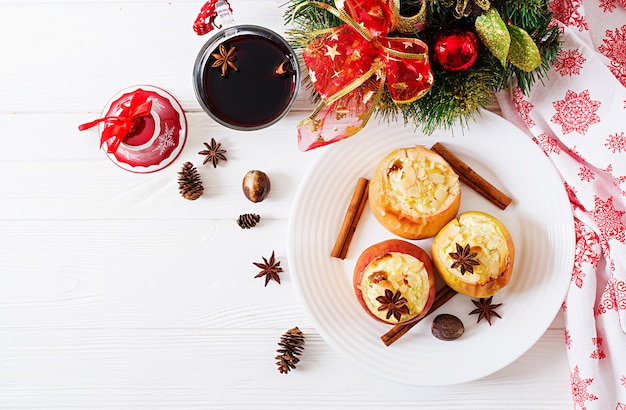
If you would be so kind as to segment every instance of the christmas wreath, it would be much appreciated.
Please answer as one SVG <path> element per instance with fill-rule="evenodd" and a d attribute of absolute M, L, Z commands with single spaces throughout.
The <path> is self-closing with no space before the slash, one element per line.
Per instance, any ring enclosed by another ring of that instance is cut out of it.
<path fill-rule="evenodd" d="M 366 125 L 373 113 L 385 120 L 402 119 L 429 134 L 438 128 L 449 129 L 456 124 L 466 127 L 479 111 L 492 103 L 494 92 L 517 87 L 526 95 L 535 83 L 543 78 L 554 61 L 560 48 L 559 29 L 552 19 L 547 0 L 513 1 L 497 0 L 291 0 L 284 16 L 293 26 L 286 34 L 293 47 L 302 51 L 302 59 L 308 71 L 307 80 L 313 101 L 318 107 L 298 125 L 298 141 L 300 149 L 307 150 L 329 144 L 356 134 Z"/>

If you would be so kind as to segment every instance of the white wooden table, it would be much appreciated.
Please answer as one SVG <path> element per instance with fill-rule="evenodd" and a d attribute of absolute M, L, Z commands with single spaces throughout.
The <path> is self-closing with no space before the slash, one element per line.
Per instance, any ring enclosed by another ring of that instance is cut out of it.
<path fill-rule="evenodd" d="M 191 79 L 192 65 L 205 38 L 194 35 L 191 26 L 204 1 L 6 0 L 0 1 L 0 365 L 0 409 L 54 408 L 85 409 L 95 408 L 256 409 L 413 408 L 436 409 L 572 409 L 562 321 L 559 316 L 538 343 L 514 363 L 485 379 L 457 386 L 431 388 L 396 385 L 356 367 L 330 348 L 315 330 L 296 296 L 287 261 L 287 226 L 292 199 L 308 166 L 321 153 L 298 151 L 295 140 L 295 124 L 309 112 L 308 92 L 302 92 L 294 109 L 284 120 L 268 129 L 248 133 L 223 129 L 202 112 L 195 98 Z M 117 168 L 99 148 L 97 131 L 78 132 L 77 125 L 97 118 L 108 99 L 121 89 L 138 84 L 156 85 L 175 95 L 185 109 L 189 127 L 188 140 L 179 158 L 169 167 L 154 174 L 138 175 Z M 228 159 L 217 167 L 199 166 L 206 192 L 197 202 L 186 201 L 178 195 L 177 173 L 185 160 L 199 165 L 203 159 L 196 153 L 213 137 L 224 145 Z M 231 0 L 237 23 L 261 24 L 283 34 L 283 0 Z M 306 348 L 298 368 L 287 375 L 279 374 L 273 360 L 281 333 L 296 325 L 306 334 Z M 272 179 L 272 193 L 263 203 L 252 204 L 243 197 L 240 186 L 243 175 L 250 169 L 264 170 Z M 274 251 L 284 270 L 281 286 L 272 282 L 265 288 L 253 264 Z M 254 229 L 242 230 L 235 222 L 238 214 L 256 212 L 263 218 Z"/>

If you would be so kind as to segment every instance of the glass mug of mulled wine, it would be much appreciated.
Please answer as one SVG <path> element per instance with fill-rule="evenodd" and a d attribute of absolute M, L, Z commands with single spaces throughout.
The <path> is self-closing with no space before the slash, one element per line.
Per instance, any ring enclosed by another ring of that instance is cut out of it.
<path fill-rule="evenodd" d="M 234 25 L 228 4 L 218 0 L 216 7 L 223 27 L 205 43 L 198 55 L 194 66 L 193 77 L 194 90 L 199 103 L 205 112 L 217 122 L 227 127 L 238 130 L 257 130 L 274 124 L 286 115 L 295 101 L 300 85 L 300 72 L 296 55 L 288 43 L 278 34 L 264 27 L 253 25 Z"/>

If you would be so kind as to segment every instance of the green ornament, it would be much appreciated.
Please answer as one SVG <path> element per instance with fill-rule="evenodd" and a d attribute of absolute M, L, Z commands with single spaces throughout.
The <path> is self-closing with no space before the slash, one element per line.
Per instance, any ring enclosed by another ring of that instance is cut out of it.
<path fill-rule="evenodd" d="M 505 23 L 500 16 L 498 12 L 495 8 L 491 7 L 488 11 L 477 17 L 475 21 L 475 28 L 478 35 L 483 43 L 489 50 L 501 63 L 504 67 L 508 55 L 511 41 L 510 35 Z"/>
<path fill-rule="evenodd" d="M 511 43 L 508 56 L 508 60 L 516 67 L 524 71 L 530 72 L 536 68 L 541 64 L 541 56 L 537 45 L 526 31 L 514 25 L 509 25 L 508 29 L 511 39 Z"/>

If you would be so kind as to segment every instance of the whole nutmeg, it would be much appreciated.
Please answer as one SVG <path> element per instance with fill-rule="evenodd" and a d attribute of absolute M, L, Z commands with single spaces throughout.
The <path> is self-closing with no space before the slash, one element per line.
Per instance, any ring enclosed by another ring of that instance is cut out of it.
<path fill-rule="evenodd" d="M 252 170 L 247 172 L 242 181 L 242 186 L 243 192 L 246 198 L 255 203 L 263 201 L 269 194 L 271 186 L 269 177 L 264 172 L 257 170 Z"/>
<path fill-rule="evenodd" d="M 450 314 L 441 314 L 436 316 L 432 323 L 431 329 L 434 336 L 439 339 L 447 341 L 455 340 L 464 334 L 464 326 L 461 320 L 457 317 Z"/>

